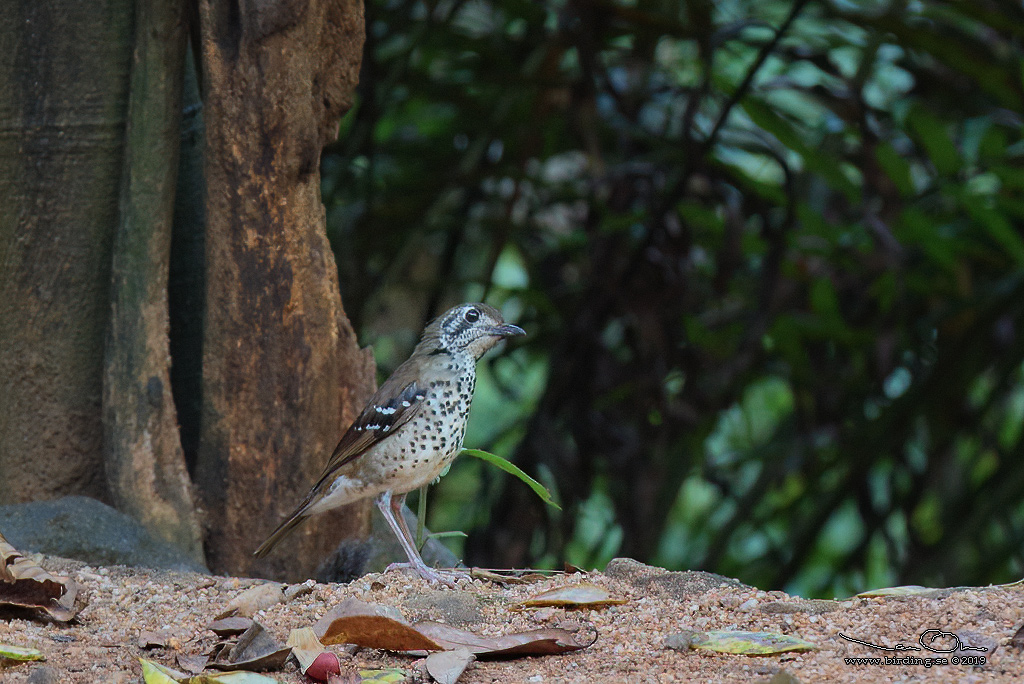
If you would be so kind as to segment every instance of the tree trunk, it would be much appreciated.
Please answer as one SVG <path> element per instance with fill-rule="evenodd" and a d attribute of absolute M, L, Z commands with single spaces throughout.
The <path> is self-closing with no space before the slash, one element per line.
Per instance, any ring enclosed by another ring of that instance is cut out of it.
<path fill-rule="evenodd" d="M 178 422 L 171 390 L 168 326 L 168 273 L 180 133 L 182 87 L 186 44 L 183 3 L 165 0 L 139 0 L 136 10 L 136 38 L 132 70 L 120 205 L 121 211 L 112 260 L 112 307 L 105 362 L 104 405 L 107 479 L 116 507 L 141 522 L 151 533 L 175 545 L 203 563 L 201 532 L 178 430 Z"/>
<path fill-rule="evenodd" d="M 340 116 L 348 107 L 357 80 L 363 37 L 362 4 L 357 0 L 289 0 L 261 3 L 200 1 L 206 152 L 207 214 L 206 256 L 207 274 L 202 432 L 195 479 L 210 523 L 207 558 L 213 571 L 292 578 L 310 577 L 317 562 L 344 537 L 365 532 L 369 514 L 365 505 L 361 515 L 314 519 L 295 535 L 292 545 L 257 566 L 251 554 L 257 545 L 298 502 L 314 482 L 341 433 L 372 392 L 373 358 L 360 349 L 342 308 L 335 264 L 326 238 L 324 209 L 320 200 L 319 158 L 322 146 L 335 137 Z"/>
<path fill-rule="evenodd" d="M 104 340 L 109 311 L 110 252 L 116 220 L 133 31 L 133 0 L 102 0 L 99 4 L 62 0 L 20 0 L 8 3 L 0 14 L 0 385 L 0 503 L 11 503 L 78 493 L 109 501 L 103 465 L 101 406 Z"/>

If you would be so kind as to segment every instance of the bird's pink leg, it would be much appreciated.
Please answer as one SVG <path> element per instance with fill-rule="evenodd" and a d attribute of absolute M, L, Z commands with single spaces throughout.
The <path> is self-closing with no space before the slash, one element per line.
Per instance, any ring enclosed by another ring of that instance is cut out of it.
<path fill-rule="evenodd" d="M 440 571 L 426 565 L 416 547 L 414 540 L 402 513 L 402 507 L 407 494 L 400 494 L 394 497 L 391 492 L 385 491 L 375 499 L 378 507 L 399 541 L 409 560 L 409 563 L 393 563 L 386 568 L 385 572 L 398 568 L 411 567 L 424 579 L 430 582 L 439 582 L 451 587 L 456 587 L 455 578 L 466 577 L 466 574 L 456 571 Z"/>

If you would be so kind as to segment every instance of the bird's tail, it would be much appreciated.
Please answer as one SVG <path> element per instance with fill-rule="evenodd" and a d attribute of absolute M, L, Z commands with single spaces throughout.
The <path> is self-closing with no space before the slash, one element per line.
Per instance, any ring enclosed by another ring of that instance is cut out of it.
<path fill-rule="evenodd" d="M 258 558 L 263 558 L 286 536 L 297 526 L 305 520 L 308 516 L 306 510 L 309 502 L 304 502 L 293 514 L 278 526 L 275 530 L 254 552 L 254 556 Z"/>

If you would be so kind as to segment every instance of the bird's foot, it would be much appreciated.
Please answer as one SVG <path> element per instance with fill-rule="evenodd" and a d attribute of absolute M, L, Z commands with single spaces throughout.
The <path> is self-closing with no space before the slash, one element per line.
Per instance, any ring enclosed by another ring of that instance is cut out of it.
<path fill-rule="evenodd" d="M 396 562 L 387 566 L 384 573 L 394 570 L 413 570 L 421 577 L 425 580 L 431 583 L 439 583 L 451 588 L 458 588 L 457 580 L 463 580 L 470 581 L 471 577 L 468 573 L 454 569 L 442 569 L 432 568 L 424 564 L 418 564 L 407 562 Z"/>

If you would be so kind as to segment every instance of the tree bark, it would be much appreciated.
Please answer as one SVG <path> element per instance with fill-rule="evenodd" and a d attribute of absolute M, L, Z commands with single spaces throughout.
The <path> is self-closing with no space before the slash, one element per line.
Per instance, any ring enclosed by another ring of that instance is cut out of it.
<path fill-rule="evenodd" d="M 220 2 L 200 0 L 206 150 L 207 216 L 206 254 L 207 271 L 202 432 L 195 479 L 210 523 L 207 560 L 215 572 L 294 578 L 310 577 L 317 562 L 345 536 L 366 533 L 368 507 L 360 506 L 360 514 L 313 519 L 297 534 L 289 548 L 256 565 L 251 552 L 312 485 L 339 437 L 373 390 L 373 356 L 361 351 L 342 308 L 336 268 L 325 234 L 325 212 L 320 200 L 319 158 L 322 146 L 336 136 L 339 117 L 348 109 L 357 79 L 363 39 L 363 14 L 360 0 L 287 0 L 276 2 Z"/>
<path fill-rule="evenodd" d="M 170 380 L 168 274 L 180 134 L 182 87 L 186 46 L 183 3 L 166 0 L 138 0 L 136 11 L 136 37 L 131 79 L 119 221 L 112 258 L 112 308 L 106 350 L 103 405 L 104 409 L 107 481 L 116 507 L 142 523 L 153 534 L 179 547 L 194 559 L 203 563 L 201 531 L 179 434 Z"/>
<path fill-rule="evenodd" d="M 117 216 L 129 67 L 132 53 L 133 0 L 102 0 L 98 3 L 57 0 L 20 0 L 8 3 L 0 14 L 0 385 L 0 503 L 12 503 L 78 493 L 109 501 L 102 457 L 101 406 L 104 340 L 109 309 L 110 252 Z"/>

